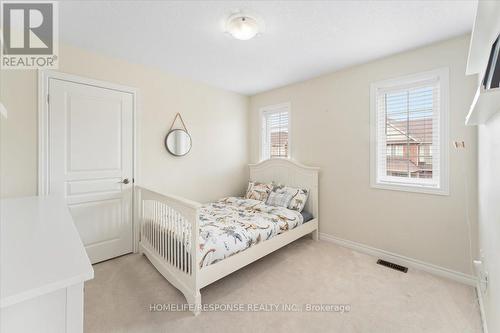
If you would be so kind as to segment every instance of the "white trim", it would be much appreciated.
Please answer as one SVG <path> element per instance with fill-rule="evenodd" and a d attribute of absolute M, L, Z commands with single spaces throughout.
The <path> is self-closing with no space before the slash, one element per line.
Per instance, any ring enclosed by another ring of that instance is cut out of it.
<path fill-rule="evenodd" d="M 334 243 L 338 245 L 358 251 L 379 258 L 412 268 L 421 270 L 442 277 L 446 278 L 471 286 L 476 286 L 476 278 L 473 276 L 425 262 L 373 247 L 363 244 L 329 235 L 330 234 L 320 233 L 320 239 Z"/>
<path fill-rule="evenodd" d="M 285 158 L 292 159 L 291 147 L 292 149 L 292 117 L 291 102 L 285 102 L 283 103 L 275 104 L 262 107 L 259 110 L 259 153 L 259 161 L 263 161 L 267 159 L 263 157 L 263 148 L 262 150 L 263 142 L 263 134 L 262 130 L 263 118 L 266 113 L 271 113 L 280 109 L 286 108 L 288 112 L 288 156 Z"/>
<path fill-rule="evenodd" d="M 133 134 L 134 135 L 133 142 L 133 188 L 142 181 L 141 172 L 142 168 L 141 159 L 140 160 L 141 152 L 140 146 L 141 130 L 139 112 L 138 106 L 140 105 L 138 90 L 135 88 L 129 88 L 133 90 L 133 106 L 134 110 L 133 115 L 133 121 L 134 125 Z M 136 253 L 139 251 L 139 247 L 140 235 L 138 209 L 135 205 L 136 200 L 135 195 L 135 190 L 133 190 L 132 199 L 132 207 L 133 229 L 133 252 Z"/>
<path fill-rule="evenodd" d="M 486 315 L 484 307 L 484 301 L 483 296 L 481 291 L 481 287 L 479 282 L 477 282 L 475 290 L 477 295 L 479 306 L 479 310 L 481 319 L 482 327 L 482 332 L 484 333 L 488 333 L 488 328 L 487 324 Z"/>
<path fill-rule="evenodd" d="M 420 73 L 399 77 L 372 83 L 370 86 L 370 184 L 372 188 L 403 191 L 442 195 L 449 195 L 449 92 L 449 68 L 446 67 Z M 439 173 L 439 186 L 426 186 L 423 184 L 411 184 L 383 181 L 379 181 L 377 175 L 377 90 L 387 88 L 410 85 L 415 82 L 422 81 L 428 81 L 430 77 L 436 77 L 439 79 L 440 91 L 440 110 L 439 114 L 440 118 L 440 150 Z"/>
<path fill-rule="evenodd" d="M 140 156 L 140 147 L 139 143 L 140 133 L 140 129 L 138 121 L 138 115 L 139 111 L 138 106 L 138 89 L 131 87 L 117 84 L 52 70 L 38 70 L 38 189 L 37 191 L 39 196 L 48 194 L 49 175 L 48 136 L 48 130 L 49 126 L 48 119 L 49 110 L 48 109 L 49 79 L 55 79 L 114 90 L 132 94 L 133 102 L 133 175 L 134 184 L 138 184 L 141 181 L 140 176 L 140 165 L 138 156 Z M 132 208 L 133 252 L 138 252 L 139 234 L 134 204 Z M 132 191 L 132 203 L 134 203 L 134 191 Z"/>
<path fill-rule="evenodd" d="M 416 184 L 415 185 L 409 184 L 403 184 L 391 183 L 387 182 L 387 183 L 380 182 L 378 183 L 371 183 L 371 187 L 378 189 L 391 190 L 409 192 L 428 194 L 443 195 L 449 195 L 449 191 L 442 191 L 439 189 L 427 186 Z"/>

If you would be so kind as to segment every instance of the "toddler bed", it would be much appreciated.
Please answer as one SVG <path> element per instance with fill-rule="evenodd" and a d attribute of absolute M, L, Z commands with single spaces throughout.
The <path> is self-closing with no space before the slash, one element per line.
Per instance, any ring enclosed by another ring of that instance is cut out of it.
<path fill-rule="evenodd" d="M 184 294 L 194 314 L 199 314 L 201 307 L 200 289 L 221 278 L 311 232 L 314 239 L 318 240 L 318 168 L 308 167 L 287 159 L 272 159 L 250 166 L 250 179 L 259 185 L 244 198 L 230 197 L 205 205 L 177 197 L 157 193 L 138 186 L 136 198 L 139 202 L 139 252 L 143 253 L 164 277 Z M 308 197 L 294 195 L 289 205 L 280 205 L 280 200 L 291 200 L 285 196 L 273 195 L 281 189 L 265 189 L 265 184 L 272 183 L 307 190 Z M 268 198 L 269 193 L 274 193 Z"/>

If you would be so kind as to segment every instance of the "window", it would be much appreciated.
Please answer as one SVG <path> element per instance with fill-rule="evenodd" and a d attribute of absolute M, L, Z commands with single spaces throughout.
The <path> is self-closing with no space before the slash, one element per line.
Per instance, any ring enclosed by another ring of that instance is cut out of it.
<path fill-rule="evenodd" d="M 395 144 L 397 145 L 392 144 L 388 144 L 390 145 L 387 145 L 387 156 L 395 156 L 402 157 L 404 152 L 404 147 L 403 145 Z"/>
<path fill-rule="evenodd" d="M 290 158 L 290 132 L 289 128 L 290 124 L 290 104 L 281 104 L 279 105 L 271 106 L 261 109 L 261 120 L 262 124 L 261 137 L 261 160 L 278 157 L 285 158 Z"/>
<path fill-rule="evenodd" d="M 448 70 L 448 68 L 375 83 L 371 85 L 371 186 L 380 188 L 441 194 L 448 194 Z"/>

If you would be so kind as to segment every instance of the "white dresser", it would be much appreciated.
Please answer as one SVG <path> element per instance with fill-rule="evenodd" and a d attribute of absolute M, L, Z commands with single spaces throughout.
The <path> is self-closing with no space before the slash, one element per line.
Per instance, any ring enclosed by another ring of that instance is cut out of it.
<path fill-rule="evenodd" d="M 93 270 L 65 202 L 62 198 L 49 196 L 9 199 L 0 200 L 0 333 L 33 332 L 42 333 L 75 332 L 83 332 L 83 282 L 93 278 Z"/>

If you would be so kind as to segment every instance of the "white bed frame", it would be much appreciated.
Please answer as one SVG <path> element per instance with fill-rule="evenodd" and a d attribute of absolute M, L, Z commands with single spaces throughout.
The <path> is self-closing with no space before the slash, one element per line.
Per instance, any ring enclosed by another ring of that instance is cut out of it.
<path fill-rule="evenodd" d="M 198 250 L 199 240 L 199 230 L 198 223 L 200 203 L 169 195 L 166 195 L 151 191 L 139 186 L 135 187 L 137 191 L 139 226 L 139 252 L 144 254 L 162 275 L 174 286 L 184 294 L 191 310 L 196 315 L 200 313 L 201 307 L 201 300 L 200 289 L 278 249 L 308 234 L 312 234 L 313 240 L 318 240 L 318 201 L 318 178 L 319 168 L 305 166 L 287 159 L 271 159 L 260 163 L 249 165 L 251 181 L 268 182 L 274 181 L 279 184 L 310 189 L 310 193 L 304 209 L 313 214 L 314 219 L 291 230 L 285 232 L 216 263 L 200 268 L 199 263 L 201 258 Z M 190 244 L 189 249 L 181 244 Z"/>

